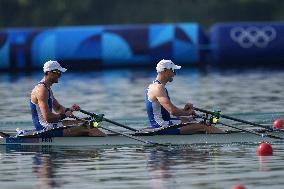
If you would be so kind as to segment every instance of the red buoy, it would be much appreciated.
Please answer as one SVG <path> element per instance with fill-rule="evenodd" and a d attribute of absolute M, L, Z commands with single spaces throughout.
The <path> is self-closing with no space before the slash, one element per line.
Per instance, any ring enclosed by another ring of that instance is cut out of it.
<path fill-rule="evenodd" d="M 273 128 L 280 129 L 284 129 L 284 120 L 282 119 L 276 119 L 273 123 Z"/>
<path fill-rule="evenodd" d="M 247 189 L 242 185 L 236 185 L 231 188 L 233 189 Z"/>
<path fill-rule="evenodd" d="M 257 149 L 257 155 L 260 156 L 271 156 L 273 154 L 273 150 L 270 144 L 264 142 L 260 144 Z"/>

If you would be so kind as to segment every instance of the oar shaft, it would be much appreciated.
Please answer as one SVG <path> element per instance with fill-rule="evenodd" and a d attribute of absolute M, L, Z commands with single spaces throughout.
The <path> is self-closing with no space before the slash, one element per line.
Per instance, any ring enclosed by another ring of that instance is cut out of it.
<path fill-rule="evenodd" d="M 108 122 L 121 127 L 124 128 L 125 128 L 132 131 L 136 132 L 137 130 L 133 128 L 127 126 L 114 121 L 110 120 L 106 118 L 103 118 L 104 121 Z M 80 110 L 80 112 L 81 112 L 92 117 L 97 116 L 96 114 L 83 110 Z"/>
<path fill-rule="evenodd" d="M 255 123 L 244 120 L 243 120 L 229 116 L 222 114 L 220 114 L 220 118 L 221 117 L 235 121 L 251 125 L 259 127 L 266 129 L 270 131 L 273 131 L 273 129 L 267 126 L 262 125 Z M 212 114 L 210 115 L 214 114 L 214 112 L 202 109 L 195 107 L 194 106 L 194 110 L 195 110 L 208 114 Z"/>
<path fill-rule="evenodd" d="M 252 131 L 245 129 L 230 125 L 223 123 L 219 121 L 217 123 L 222 125 L 228 127 L 239 130 L 240 131 L 246 132 L 260 136 L 264 136 L 262 134 L 254 131 Z M 197 115 L 197 117 L 202 118 L 202 116 Z M 276 138 L 278 139 L 280 138 L 277 138 L 277 135 Z M 274 139 L 274 136 L 273 137 Z"/>
<path fill-rule="evenodd" d="M 107 128 L 103 126 L 100 126 L 98 127 L 108 131 L 119 135 L 124 136 L 131 139 L 147 144 L 162 146 L 168 146 L 166 145 L 165 145 L 153 142 L 148 140 L 143 140 L 145 139 L 140 138 L 127 134 L 123 133 Z M 76 119 L 82 121 L 87 121 L 81 118 L 79 118 L 75 116 L 72 116 Z M 90 115 L 92 113 L 88 114 L 86 115 Z"/>
<path fill-rule="evenodd" d="M 230 125 L 223 123 L 218 121 L 219 124 L 229 127 L 242 131 L 257 135 L 263 137 L 267 137 L 265 136 L 276 139 L 284 140 L 284 138 L 270 134 L 266 134 L 264 135 L 260 133 L 253 131 L 249 131 L 251 130 L 244 129 Z"/>
<path fill-rule="evenodd" d="M 151 141 L 145 140 L 141 138 L 136 137 L 131 135 L 119 132 L 113 130 L 102 126 L 100 126 L 98 127 L 108 131 L 116 134 L 121 135 L 134 140 L 147 144 L 156 145 L 160 145 L 162 144 L 155 143 Z"/>
<path fill-rule="evenodd" d="M 116 125 L 127 129 L 132 131 L 137 132 L 137 130 L 133 128 L 127 126 L 114 121 L 110 120 L 106 118 L 103 118 L 104 121 L 111 123 Z"/>
<path fill-rule="evenodd" d="M 11 137 L 10 136 L 10 134 L 3 132 L 0 131 L 0 137 L 5 138 Z"/>
<path fill-rule="evenodd" d="M 80 112 L 81 112 L 87 115 L 92 116 L 98 116 L 95 114 L 81 109 Z"/>

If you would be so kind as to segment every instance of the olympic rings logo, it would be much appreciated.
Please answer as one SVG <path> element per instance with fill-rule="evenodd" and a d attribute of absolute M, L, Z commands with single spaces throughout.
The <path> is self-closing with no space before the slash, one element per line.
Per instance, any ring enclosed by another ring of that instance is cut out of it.
<path fill-rule="evenodd" d="M 259 48 L 265 48 L 271 41 L 275 39 L 277 34 L 275 29 L 274 28 L 269 26 L 266 26 L 261 28 L 253 27 L 249 27 L 246 29 L 245 29 L 242 27 L 236 27 L 231 29 L 230 34 L 231 39 L 239 44 L 241 47 L 246 48 L 250 48 L 254 46 L 258 47 Z"/>

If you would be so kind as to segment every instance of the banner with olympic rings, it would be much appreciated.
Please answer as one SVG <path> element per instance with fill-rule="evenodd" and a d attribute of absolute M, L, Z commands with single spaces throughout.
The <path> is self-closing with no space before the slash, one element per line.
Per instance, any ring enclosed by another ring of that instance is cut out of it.
<path fill-rule="evenodd" d="M 237 65 L 241 66 L 246 65 L 265 65 L 269 66 L 273 64 L 275 65 L 279 65 L 284 63 L 284 24 L 282 23 L 221 23 L 211 26 L 209 33 L 209 37 L 211 48 L 210 53 L 208 59 L 210 64 L 215 64 L 229 66 L 233 66 Z"/>

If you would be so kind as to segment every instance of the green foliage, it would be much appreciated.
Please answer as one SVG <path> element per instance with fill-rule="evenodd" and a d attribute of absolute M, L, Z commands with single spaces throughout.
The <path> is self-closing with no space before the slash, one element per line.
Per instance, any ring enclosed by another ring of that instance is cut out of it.
<path fill-rule="evenodd" d="M 0 0 L 0 27 L 30 27 L 53 26 L 76 25 L 91 25 L 114 24 L 154 23 L 175 22 L 198 22 L 206 26 L 210 25 L 217 22 L 232 21 L 279 21 L 284 20 L 284 1 L 278 0 L 188 0 L 47 0 Z"/>

